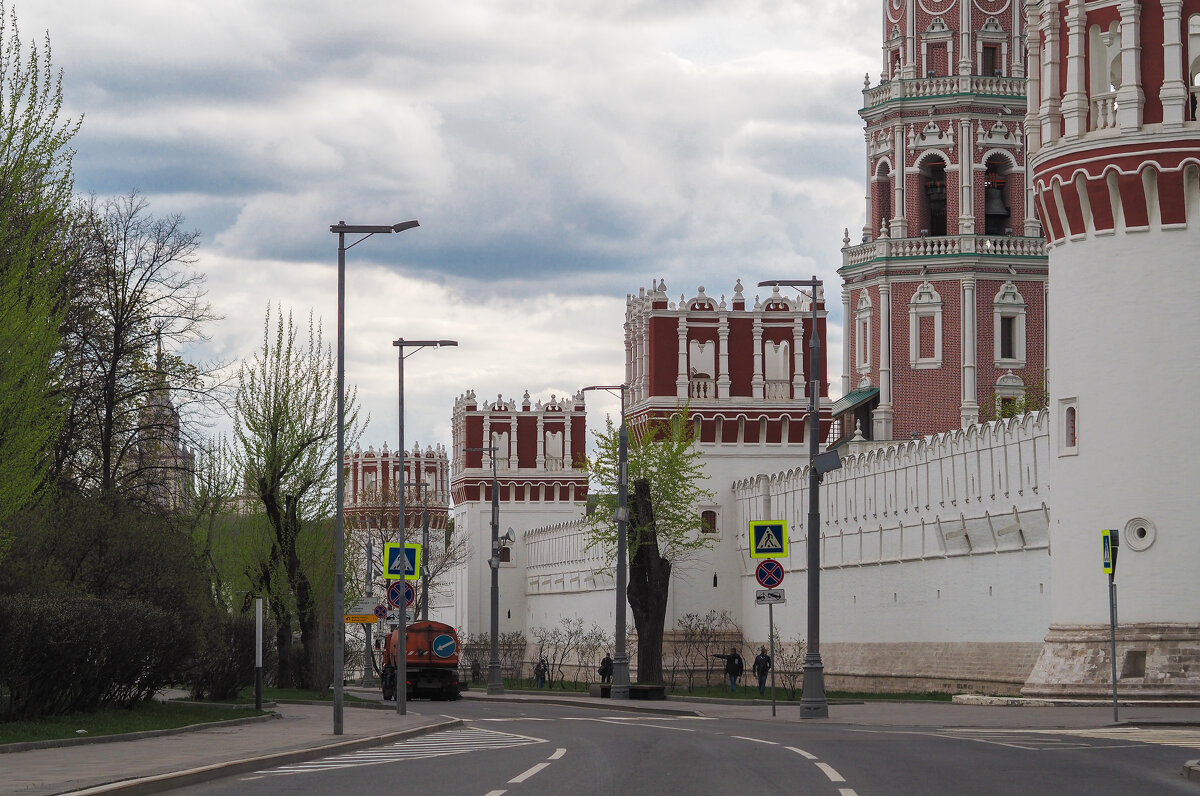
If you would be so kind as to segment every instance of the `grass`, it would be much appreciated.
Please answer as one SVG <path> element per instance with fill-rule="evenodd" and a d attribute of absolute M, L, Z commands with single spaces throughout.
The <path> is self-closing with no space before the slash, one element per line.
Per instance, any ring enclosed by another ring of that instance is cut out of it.
<path fill-rule="evenodd" d="M 317 690 L 310 690 L 291 688 L 263 687 L 262 697 L 264 702 L 287 700 L 312 701 L 333 701 L 333 689 Z M 254 686 L 249 686 L 241 690 L 233 703 L 238 704 L 253 704 L 255 700 Z M 369 702 L 373 701 L 343 692 L 343 698 L 345 702 Z"/>
<path fill-rule="evenodd" d="M 761 696 L 758 692 L 757 683 L 743 680 L 739 685 L 738 692 L 731 692 L 727 685 L 696 686 L 690 691 L 682 690 L 668 691 L 669 694 L 708 698 L 753 700 L 770 698 L 770 684 L 768 680 L 766 693 Z M 852 700 L 859 701 L 898 700 L 952 702 L 953 694 L 937 692 L 905 693 L 889 693 L 828 691 L 825 696 L 830 700 Z M 777 700 L 792 700 L 791 690 L 780 686 L 777 682 L 775 693 Z M 796 689 L 795 699 L 801 699 L 801 689 Z"/>
<path fill-rule="evenodd" d="M 182 727 L 197 724 L 263 714 L 254 710 L 231 711 L 228 707 L 201 705 L 187 705 L 153 701 L 138 704 L 133 709 L 110 708 L 91 713 L 82 713 L 28 720 L 0 722 L 0 744 L 92 736 L 99 736 Z"/>

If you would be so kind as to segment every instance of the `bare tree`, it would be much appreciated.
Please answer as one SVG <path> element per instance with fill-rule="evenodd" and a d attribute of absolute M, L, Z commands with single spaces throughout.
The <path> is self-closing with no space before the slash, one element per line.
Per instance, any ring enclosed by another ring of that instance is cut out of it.
<path fill-rule="evenodd" d="M 61 457 L 62 471 L 83 487 L 104 494 L 161 503 L 162 494 L 151 494 L 152 488 L 168 481 L 181 486 L 189 468 L 189 428 L 184 418 L 214 400 L 219 363 L 192 364 L 175 352 L 207 339 L 206 326 L 219 318 L 206 301 L 205 276 L 193 268 L 200 233 L 185 229 L 182 215 L 154 217 L 145 198 L 133 193 L 99 202 L 92 198 L 78 208 L 81 254 L 71 278 L 74 304 L 65 326 L 65 380 L 73 386 Z"/>

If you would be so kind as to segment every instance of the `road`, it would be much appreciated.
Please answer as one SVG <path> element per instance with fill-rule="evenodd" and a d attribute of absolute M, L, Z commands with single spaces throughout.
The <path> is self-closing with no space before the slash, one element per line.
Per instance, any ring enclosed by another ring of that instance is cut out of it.
<path fill-rule="evenodd" d="M 929 794 L 1188 794 L 1200 796 L 1200 784 L 1184 780 L 1179 773 L 1183 761 L 1200 757 L 1200 728 L 1014 729 L 863 727 L 824 721 L 800 721 L 786 708 L 773 720 L 767 711 L 761 719 L 657 715 L 555 705 L 464 700 L 453 703 L 412 702 L 410 710 L 463 719 L 462 727 L 344 756 L 256 772 L 177 791 L 186 794 L 268 794 L 395 793 L 506 796 L 644 794 L 811 794 L 818 796 L 925 796 Z"/>

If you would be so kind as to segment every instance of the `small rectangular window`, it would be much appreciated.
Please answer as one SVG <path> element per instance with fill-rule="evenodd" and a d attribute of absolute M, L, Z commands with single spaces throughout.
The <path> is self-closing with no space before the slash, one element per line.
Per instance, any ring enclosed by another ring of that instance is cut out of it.
<path fill-rule="evenodd" d="M 993 46 L 984 46 L 982 50 L 981 61 L 981 70 L 980 74 L 984 76 L 991 76 L 998 74 L 997 59 L 997 49 Z"/>
<path fill-rule="evenodd" d="M 714 534 L 718 532 L 717 525 L 717 516 L 715 511 L 708 510 L 701 513 L 702 531 L 705 533 Z"/>
<path fill-rule="evenodd" d="M 1015 359 L 1015 318 L 1011 316 L 1002 316 L 1000 319 L 1000 355 L 1002 359 Z"/>

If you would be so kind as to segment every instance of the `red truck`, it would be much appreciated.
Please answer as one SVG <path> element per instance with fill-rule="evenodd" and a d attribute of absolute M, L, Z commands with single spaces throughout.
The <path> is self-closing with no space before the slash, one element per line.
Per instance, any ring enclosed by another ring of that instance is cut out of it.
<path fill-rule="evenodd" d="M 407 675 L 407 698 L 426 697 L 436 700 L 457 700 L 460 695 L 458 674 L 459 656 L 459 641 L 455 628 L 444 623 L 433 621 L 418 621 L 408 626 L 406 663 Z M 382 679 L 383 696 L 386 701 L 396 698 L 397 653 L 399 630 L 394 628 L 386 638 Z"/>

